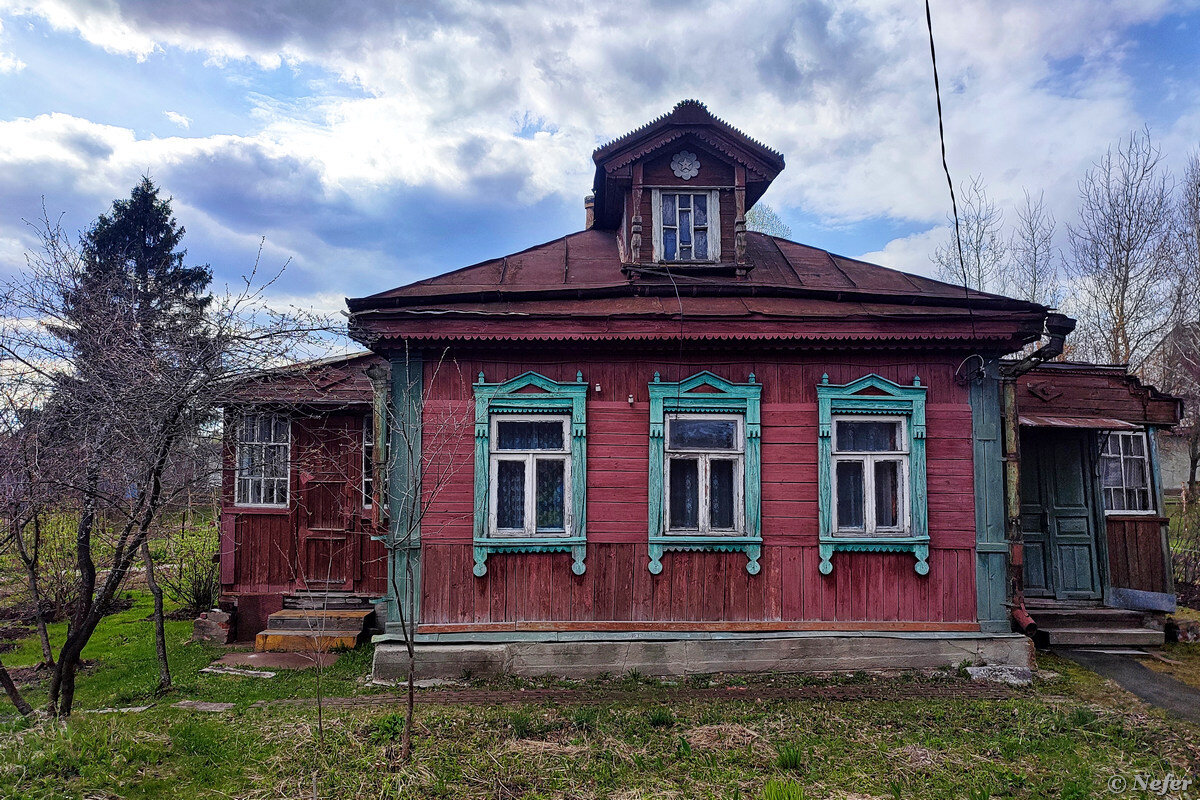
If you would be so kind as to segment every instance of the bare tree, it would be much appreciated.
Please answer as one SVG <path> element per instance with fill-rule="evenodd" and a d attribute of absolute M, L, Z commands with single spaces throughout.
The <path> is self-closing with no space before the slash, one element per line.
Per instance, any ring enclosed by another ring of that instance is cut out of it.
<path fill-rule="evenodd" d="M 1004 283 L 1008 293 L 1022 299 L 1048 306 L 1055 306 L 1060 302 L 1059 267 L 1062 257 L 1053 242 L 1056 224 L 1053 214 L 1045 207 L 1043 192 L 1035 198 L 1025 189 L 1023 205 L 1017 210 L 1017 220 L 1008 245 L 1009 257 Z"/>
<path fill-rule="evenodd" d="M 192 463 L 196 450 L 187 445 L 198 429 L 212 422 L 229 378 L 276 363 L 330 328 L 326 321 L 301 312 L 275 313 L 263 294 L 273 281 L 259 281 L 255 271 L 200 310 L 203 336 L 187 326 L 160 324 L 153 338 L 143 335 L 150 324 L 143 315 L 124 312 L 126 295 L 117 276 L 99 277 L 86 271 L 83 249 L 72 244 L 58 224 L 46 219 L 37 228 L 42 248 L 29 256 L 27 269 L 0 289 L 0 382 L 29 409 L 20 430 L 36 443 L 36 459 L 26 464 L 31 490 L 50 497 L 56 511 L 74 519 L 73 555 L 76 597 L 50 682 L 50 713 L 65 717 L 71 713 L 80 655 L 137 560 L 144 558 L 143 546 L 171 507 L 195 480 L 208 481 L 208 465 Z"/>
<path fill-rule="evenodd" d="M 952 230 L 947 242 L 936 249 L 932 259 L 938 269 L 938 277 L 948 282 L 962 284 L 976 290 L 998 292 L 1004 289 L 1004 267 L 1007 255 L 1007 243 L 1003 235 L 1003 213 L 988 196 L 981 176 L 975 175 L 959 189 L 960 201 L 957 237 Z"/>
<path fill-rule="evenodd" d="M 792 230 L 771 206 L 758 201 L 746 214 L 746 224 L 747 230 L 763 233 L 772 236 L 789 240 L 792 234 Z"/>
<path fill-rule="evenodd" d="M 416 655 L 415 640 L 419 577 L 416 568 L 422 525 L 441 493 L 469 457 L 472 444 L 471 403 L 433 407 L 423 403 L 426 371 L 423 361 L 409 353 L 406 342 L 405 359 L 393 363 L 392 370 L 403 369 L 402 375 L 389 374 L 385 367 L 372 367 L 368 373 L 375 388 L 375 414 L 374 483 L 376 498 L 373 507 L 381 515 L 386 514 L 390 529 L 384 541 L 389 560 L 390 614 L 394 614 L 396 623 L 388 629 L 400 631 L 408 660 L 405 723 L 401 741 L 401 761 L 410 761 L 414 712 Z M 445 351 L 429 368 L 429 384 L 436 382 L 444 371 L 451 371 L 462 386 L 469 386 Z"/>
<path fill-rule="evenodd" d="M 1086 174 L 1080 184 L 1080 209 L 1078 222 L 1068 226 L 1071 254 L 1068 270 L 1074 284 L 1073 309 L 1081 324 L 1077 342 L 1089 357 L 1111 363 L 1128 364 L 1135 372 L 1143 366 L 1143 360 L 1163 335 L 1175 312 L 1172 181 L 1161 164 L 1161 153 L 1146 129 L 1113 146 Z"/>

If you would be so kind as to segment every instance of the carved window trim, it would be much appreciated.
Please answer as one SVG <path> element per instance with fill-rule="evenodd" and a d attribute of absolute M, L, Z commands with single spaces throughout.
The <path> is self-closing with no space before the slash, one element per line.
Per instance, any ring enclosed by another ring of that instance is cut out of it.
<path fill-rule="evenodd" d="M 818 407 L 818 476 L 820 573 L 826 575 L 832 572 L 832 557 L 835 552 L 912 552 L 916 559 L 915 570 L 919 575 L 928 575 L 929 541 L 927 514 L 925 426 L 926 389 L 915 376 L 912 386 L 902 386 L 873 373 L 844 385 L 832 385 L 825 374 L 817 387 Z M 833 425 L 836 419 L 871 416 L 881 419 L 899 419 L 904 426 L 907 443 L 908 527 L 905 532 L 855 536 L 836 530 L 833 481 Z"/>
<path fill-rule="evenodd" d="M 588 387 L 579 371 L 575 383 L 558 382 L 531 371 L 500 383 L 486 383 L 482 372 L 474 386 L 475 403 L 474 514 L 474 574 L 480 578 L 487 573 L 486 562 L 490 554 L 520 552 L 569 552 L 572 556 L 572 572 L 579 576 L 585 573 L 586 541 L 586 404 Z M 568 439 L 567 458 L 569 462 L 568 523 L 561 535 L 514 536 L 494 534 L 490 523 L 492 499 L 491 476 L 493 417 L 504 415 L 544 415 L 565 418 Z M 537 391 L 521 391 L 531 388 Z"/>

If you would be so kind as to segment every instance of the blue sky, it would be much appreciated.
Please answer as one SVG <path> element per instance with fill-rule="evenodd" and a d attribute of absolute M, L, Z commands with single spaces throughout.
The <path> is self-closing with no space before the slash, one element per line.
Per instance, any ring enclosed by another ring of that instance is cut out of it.
<path fill-rule="evenodd" d="M 71 229 L 81 229 L 147 173 L 173 196 L 192 262 L 210 262 L 219 280 L 233 281 L 248 270 L 264 237 L 264 266 L 290 265 L 275 289 L 277 301 L 336 311 L 344 296 L 367 294 L 528 246 L 580 228 L 592 174 L 591 149 L 695 96 L 713 112 L 784 153 L 789 165 L 765 198 L 793 229 L 793 239 L 915 272 L 933 274 L 929 256 L 945 237 L 948 200 L 940 165 L 922 3 L 916 2 L 639 3 L 568 5 L 548 1 L 341 4 L 88 0 L 0 0 L 0 274 L 19 269 L 32 242 L 23 220 L 39 216 L 42 202 Z M 933 0 L 951 168 L 958 182 L 978 174 L 1009 218 L 1025 188 L 1042 191 L 1062 230 L 1073 219 L 1077 180 L 1112 141 L 1148 124 L 1175 172 L 1200 142 L 1200 11 L 1196 2 L 994 2 Z"/>

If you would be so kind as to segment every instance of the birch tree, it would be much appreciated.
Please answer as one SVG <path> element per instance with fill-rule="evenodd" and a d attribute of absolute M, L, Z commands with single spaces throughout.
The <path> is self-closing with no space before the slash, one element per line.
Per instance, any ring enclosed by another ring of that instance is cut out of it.
<path fill-rule="evenodd" d="M 1004 281 L 1007 292 L 1015 297 L 1048 306 L 1057 306 L 1060 301 L 1059 268 L 1062 256 L 1054 244 L 1056 220 L 1044 203 L 1044 195 L 1040 191 L 1036 198 L 1025 189 L 1023 204 L 1017 209 L 1017 220 L 1008 243 L 1009 258 Z"/>
<path fill-rule="evenodd" d="M 961 185 L 959 191 L 958 236 L 953 231 L 954 219 L 949 219 L 952 229 L 946 242 L 937 248 L 932 258 L 940 279 L 981 291 L 998 292 L 1003 290 L 1005 262 L 1009 247 L 1003 233 L 1004 223 L 1002 212 L 988 196 L 984 182 L 980 176 L 973 176 L 969 182 Z"/>
<path fill-rule="evenodd" d="M 1176 309 L 1175 270 L 1173 259 L 1174 204 L 1172 198 L 1172 181 L 1162 164 L 1161 152 L 1146 129 L 1110 147 L 1102 158 L 1089 169 L 1079 185 L 1080 205 L 1078 221 L 1068 226 L 1070 249 L 1068 272 L 1073 281 L 1073 310 L 1080 322 L 1077 343 L 1089 358 L 1109 363 L 1128 364 L 1133 371 L 1139 370 L 1150 351 L 1161 339 Z"/>

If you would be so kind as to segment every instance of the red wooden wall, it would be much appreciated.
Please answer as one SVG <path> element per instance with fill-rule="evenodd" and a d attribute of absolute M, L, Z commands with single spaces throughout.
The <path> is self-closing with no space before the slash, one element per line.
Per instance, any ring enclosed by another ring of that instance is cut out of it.
<path fill-rule="evenodd" d="M 886 629 L 976 630 L 973 484 L 971 422 L 966 389 L 953 381 L 956 358 L 853 354 L 768 354 L 749 358 L 718 355 L 677 358 L 619 356 L 589 361 L 548 354 L 516 362 L 460 353 L 455 370 L 427 364 L 426 453 L 434 469 L 452 474 L 438 492 L 422 526 L 423 549 L 421 631 L 544 629 Z M 470 420 L 473 410 L 469 381 L 481 371 L 494 383 L 533 369 L 555 380 L 572 381 L 580 368 L 590 387 L 588 407 L 588 550 L 585 575 L 573 576 L 567 554 L 490 555 L 483 579 L 472 575 L 473 462 L 470 424 L 446 425 L 445 419 Z M 667 382 L 683 379 L 702 369 L 742 383 L 752 371 L 762 386 L 762 572 L 750 577 L 742 553 L 668 552 L 659 576 L 648 573 L 647 535 L 648 383 L 657 369 Z M 928 389 L 927 428 L 929 519 L 931 538 L 930 575 L 917 576 L 912 554 L 838 553 L 831 576 L 821 576 L 817 568 L 816 386 L 825 372 L 833 383 L 845 383 L 872 372 L 906 385 L 917 375 Z M 447 430 L 457 431 L 453 447 L 444 442 Z M 451 458 L 459 461 L 458 469 L 446 468 Z"/>
<path fill-rule="evenodd" d="M 1167 522 L 1163 517 L 1145 515 L 1125 516 L 1109 515 L 1106 519 L 1106 528 L 1111 586 L 1160 593 L 1169 591 L 1169 583 L 1167 579 L 1162 527 Z"/>

